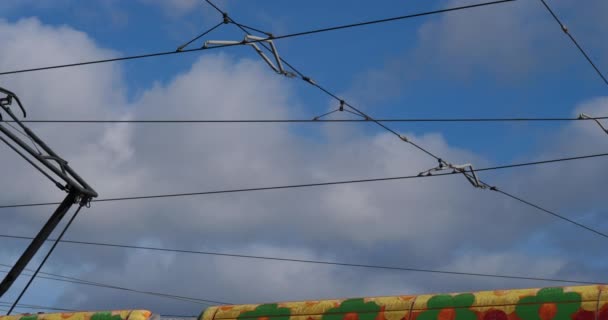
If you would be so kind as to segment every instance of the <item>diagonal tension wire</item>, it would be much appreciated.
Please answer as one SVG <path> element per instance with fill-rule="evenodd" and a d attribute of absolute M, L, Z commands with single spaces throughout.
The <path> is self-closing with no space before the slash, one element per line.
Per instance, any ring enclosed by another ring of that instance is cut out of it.
<path fill-rule="evenodd" d="M 579 227 L 603 237 L 608 237 L 608 235 L 590 227 L 559 214 L 539 206 L 526 200 L 498 189 L 496 191 L 508 197 L 527 205 L 537 209 L 553 216 L 557 218 L 565 221 Z"/>
<path fill-rule="evenodd" d="M 545 0 L 540 0 L 544 6 L 554 19 L 560 26 L 562 30 L 570 39 L 580 52 L 594 69 L 601 78 L 606 85 L 608 85 L 608 79 L 604 75 L 599 69 L 590 57 L 574 37 L 569 31 L 567 27 L 566 27 L 555 13 L 547 3 Z"/>
<path fill-rule="evenodd" d="M 375 123 L 379 126 L 397 137 L 401 140 L 410 144 L 424 153 L 436 159 L 441 163 L 445 163 L 442 159 L 433 153 L 402 135 L 386 125 L 371 117 L 357 108 L 342 99 L 330 91 L 303 74 L 282 58 L 280 60 L 291 68 L 306 82 L 317 88 L 329 96 L 340 102 L 341 105 L 346 105 L 366 119 Z M 519 197 L 497 188 L 486 183 L 480 179 L 478 180 L 481 185 L 508 197 L 546 213 L 550 214 L 574 225 L 585 229 L 601 236 L 608 238 L 608 235 L 576 222 L 557 213 L 530 202 Z M 550 9 L 544 0 L 541 0 L 549 10 L 557 21 L 561 24 L 561 23 L 557 17 Z M 209 0 L 205 0 L 220 12 L 226 14 Z M 469 180 L 471 175 L 465 172 L 462 172 Z M 568 33 L 566 28 L 562 25 L 564 32 Z M 579 45 L 579 49 L 586 55 Z M 574 38 L 570 36 L 575 43 Z M 243 29 L 240 25 L 239 28 Z"/>
<path fill-rule="evenodd" d="M 363 26 L 368 25 L 377 24 L 431 15 L 480 7 L 516 1 L 517 0 L 500 0 L 496 1 L 482 3 L 471 5 L 454 7 L 438 10 L 419 13 L 388 18 L 357 23 L 324 28 L 277 36 L 273 36 L 273 40 L 283 39 L 333 31 L 338 30 Z M 0 75 L 4 75 L 22 73 L 46 70 L 73 67 L 96 64 L 120 61 L 139 59 L 154 57 L 183 54 L 184 53 L 195 52 L 222 48 L 242 45 L 241 43 L 220 45 L 204 48 L 188 49 L 180 51 L 169 51 L 136 55 L 98 60 L 87 61 L 74 63 L 57 65 L 0 72 Z M 247 43 L 260 43 L 265 40 L 251 40 Z"/>
<path fill-rule="evenodd" d="M 375 123 L 384 129 L 398 137 L 400 139 L 409 143 L 421 151 L 434 158 L 438 161 L 440 158 L 412 141 L 404 139 L 404 137 L 389 127 L 371 117 L 342 99 L 333 93 L 321 86 L 305 75 L 283 58 L 281 56 L 279 59 L 301 77 L 306 82 L 316 87 L 331 97 L 338 101 L 341 105 L 345 105 L 349 107 L 364 118 Z M 236 22 L 231 17 L 231 22 L 247 34 L 249 33 L 244 26 Z M 225 16 L 228 13 L 226 13 L 213 4 L 211 0 L 206 0 L 206 2 L 210 4 Z M 269 52 L 271 50 L 262 42 L 262 46 Z M 265 32 L 259 31 L 262 33 L 269 34 Z M 365 24 L 357 24 L 359 25 L 364 25 Z M 385 21 L 390 21 L 390 19 Z M 328 113 L 324 115 L 330 114 Z"/>
<path fill-rule="evenodd" d="M 65 226 L 61 232 L 59 236 L 55 241 L 51 247 L 38 267 L 28 281 L 26 285 L 22 290 L 19 295 L 10 308 L 7 315 L 10 315 L 34 280 L 43 267 L 46 262 L 73 222 L 78 215 L 85 203 L 81 203 L 75 212 Z"/>
<path fill-rule="evenodd" d="M 404 140 L 404 137 L 392 129 L 378 121 L 372 118 L 347 102 L 340 98 L 336 95 L 318 84 L 305 75 L 284 59 L 281 56 L 279 59 L 301 77 L 305 81 L 310 84 L 316 87 L 339 102 L 342 105 L 346 105 L 366 119 L 371 121 L 375 123 L 384 129 L 395 135 L 402 140 L 409 142 L 413 146 L 434 158 L 438 160 L 440 159 L 437 156 L 413 142 L 414 141 Z M 250 34 L 243 26 L 237 23 L 231 18 L 231 21 L 246 34 Z M 228 15 L 211 2 L 211 0 L 206 0 L 206 2 L 212 4 L 213 7 L 224 15 Z M 267 51 L 271 51 L 266 45 L 262 43 L 263 46 Z M 261 33 L 269 34 L 265 32 Z"/>
<path fill-rule="evenodd" d="M 191 250 L 129 245 L 69 240 L 61 240 L 60 242 L 69 244 L 118 248 L 125 249 L 144 250 L 162 252 L 211 256 L 216 256 L 232 258 L 248 259 L 287 262 L 334 266 L 356 268 L 397 271 L 442 274 L 481 277 L 498 278 L 520 280 L 526 280 L 580 284 L 598 284 L 597 282 L 583 281 L 579 280 L 523 276 L 499 274 L 465 272 L 419 268 L 396 266 L 377 265 L 356 263 L 350 263 L 334 261 L 315 260 L 267 256 L 250 255 L 218 252 Z M 31 237 L 0 235 L 2 237 L 29 240 Z M 47 273 L 49 275 L 64 277 L 60 276 Z M 65 277 L 71 280 L 75 278 Z M 56 279 L 58 282 L 63 280 Z M 223 303 L 215 302 L 221 304 Z"/>

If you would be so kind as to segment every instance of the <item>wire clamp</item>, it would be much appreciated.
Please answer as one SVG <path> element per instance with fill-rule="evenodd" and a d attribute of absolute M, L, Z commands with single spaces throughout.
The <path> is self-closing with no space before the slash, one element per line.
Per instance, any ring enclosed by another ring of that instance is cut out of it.
<path fill-rule="evenodd" d="M 238 45 L 238 44 L 245 45 L 250 45 L 258 54 L 268 65 L 272 69 L 277 73 L 293 79 L 296 75 L 293 73 L 285 70 L 282 63 L 281 59 L 275 46 L 273 41 L 271 40 L 272 36 L 265 38 L 260 37 L 252 35 L 246 35 L 242 41 L 220 40 L 209 40 L 205 42 L 203 48 L 207 48 L 215 46 Z M 259 47 L 256 42 L 267 42 L 270 46 L 270 51 L 272 52 L 276 65 L 271 60 Z"/>
<path fill-rule="evenodd" d="M 232 21 L 229 16 L 227 12 L 223 12 L 222 14 L 223 18 L 223 22 L 224 24 L 228 24 L 232 22 Z"/>
<path fill-rule="evenodd" d="M 400 134 L 399 137 L 402 141 L 410 143 L 409 142 L 411 141 L 404 135 Z"/>
<path fill-rule="evenodd" d="M 306 76 L 302 76 L 302 80 L 303 80 L 313 85 L 317 85 L 316 84 L 313 79 L 310 79 L 312 78 Z"/>
<path fill-rule="evenodd" d="M 22 112 L 24 118 L 26 118 L 26 112 L 18 97 L 12 92 L 3 88 L 0 88 L 0 93 L 2 93 L 6 95 L 5 97 L 1 98 L 0 99 L 0 107 L 2 107 L 5 111 L 9 112 L 9 106 L 12 104 L 13 100 L 16 101 Z M 3 120 L 2 115 L 0 112 L 0 121 Z"/>
<path fill-rule="evenodd" d="M 608 129 L 596 118 L 590 116 L 584 113 L 580 113 L 578 117 L 579 120 L 591 120 L 595 121 L 606 134 L 608 134 Z"/>
<path fill-rule="evenodd" d="M 352 111 L 345 107 L 349 106 L 346 103 L 343 99 L 339 99 L 339 107 L 331 111 L 325 113 L 321 115 L 317 116 L 312 119 L 313 121 L 317 121 L 321 119 L 322 118 L 337 112 L 346 112 L 365 119 L 365 120 L 369 120 L 370 119 L 366 116 L 357 111 L 357 112 Z"/>

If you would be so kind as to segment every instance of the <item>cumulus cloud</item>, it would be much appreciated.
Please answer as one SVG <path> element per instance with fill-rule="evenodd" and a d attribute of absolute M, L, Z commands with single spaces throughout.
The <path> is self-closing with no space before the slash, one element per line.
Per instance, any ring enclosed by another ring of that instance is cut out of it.
<path fill-rule="evenodd" d="M 74 239 L 277 256 L 470 271 L 538 273 L 539 277 L 560 274 L 567 264 L 547 252 L 524 249 L 534 236 L 551 228 L 565 239 L 542 244 L 558 252 L 572 252 L 571 242 L 589 241 L 589 237 L 573 238 L 575 231 L 497 194 L 472 188 L 461 175 L 446 178 L 182 198 L 95 204 L 78 219 L 68 237 Z M 158 125 L 118 124 L 73 126 L 36 125 L 34 129 L 99 191 L 102 198 L 122 196 L 199 191 L 414 174 L 434 166 L 437 162 L 384 132 L 343 136 L 339 129 L 325 129 L 317 139 L 286 125 Z M 120 67 L 113 64 L 26 74 L 9 78 L 1 84 L 20 94 L 32 118 L 173 119 L 289 118 L 302 112 L 292 83 L 271 73 L 262 62 L 218 54 L 202 56 L 189 70 L 149 89 L 133 101 L 127 101 Z M 89 280 L 229 302 L 249 302 L 484 288 L 490 283 L 480 279 L 455 280 L 451 278 L 299 264 L 258 261 L 73 246 L 63 244 L 50 261 L 47 271 L 75 275 Z M 32 18 L 12 23 L 0 22 L 0 40 L 8 45 L 0 60 L 0 69 L 74 61 L 82 57 L 106 57 L 113 53 L 96 45 L 87 35 L 67 27 L 49 27 Z M 569 176 L 566 184 L 557 173 L 567 165 L 509 175 L 482 175 L 497 184 L 558 207 L 571 201 L 572 216 L 580 216 L 583 208 L 598 208 L 607 179 L 598 170 L 598 165 Z M 78 286 L 57 288 L 45 281 L 31 290 L 51 290 L 59 305 L 81 309 L 141 307 L 164 313 L 197 312 L 201 306 Z M 3 201 L 10 203 L 58 199 L 61 194 L 8 151 L 2 151 L 0 161 L 15 170 L 3 173 Z M 565 127 L 552 137 L 555 142 L 539 152 L 543 155 L 582 151 L 572 139 L 596 146 L 602 145 L 606 137 L 576 126 Z M 438 132 L 421 135 L 407 134 L 415 141 L 455 163 L 468 161 L 480 166 L 492 164 L 473 152 L 450 146 Z M 6 211 L 0 233 L 33 234 L 48 215 L 46 207 Z M 559 186 L 593 196 L 579 202 L 549 193 L 543 186 Z M 599 114 L 605 107 L 605 99 L 581 107 Z M 19 252 L 15 242 L 6 242 L 10 249 L 2 258 L 9 260 Z M 531 285 L 502 281 L 490 284 L 503 287 Z"/>

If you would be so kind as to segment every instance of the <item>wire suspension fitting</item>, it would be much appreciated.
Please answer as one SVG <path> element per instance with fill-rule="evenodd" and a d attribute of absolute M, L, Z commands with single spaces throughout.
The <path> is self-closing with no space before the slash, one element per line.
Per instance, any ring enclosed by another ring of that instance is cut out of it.
<path fill-rule="evenodd" d="M 495 188 L 484 183 L 479 180 L 473 167 L 472 164 L 467 163 L 467 164 L 456 165 L 445 161 L 442 159 L 438 159 L 439 164 L 438 166 L 422 172 L 417 175 L 420 176 L 432 176 L 436 172 L 446 171 L 451 169 L 453 173 L 462 173 L 472 185 L 476 188 L 484 189 L 488 189 L 494 190 Z"/>
<path fill-rule="evenodd" d="M 318 121 L 325 117 L 337 112 L 347 112 L 357 116 L 363 118 L 363 120 L 367 121 L 371 120 L 367 116 L 358 112 L 356 112 L 352 111 L 347 108 L 345 108 L 346 102 L 343 100 L 339 100 L 340 104 L 339 107 L 331 111 L 325 113 L 321 115 L 317 116 L 312 119 L 314 121 Z"/>
<path fill-rule="evenodd" d="M 287 77 L 292 78 L 297 77 L 294 73 L 284 70 L 283 64 L 276 48 L 272 40 L 272 36 L 265 38 L 252 35 L 246 35 L 242 41 L 224 40 L 209 40 L 205 42 L 203 48 L 209 48 L 217 46 L 233 45 L 238 44 L 248 45 L 252 47 L 258 54 L 268 65 L 272 69 L 277 73 L 283 75 Z M 256 42 L 265 42 L 269 44 L 275 61 L 276 61 L 276 66 L 271 60 L 259 47 Z"/>
<path fill-rule="evenodd" d="M 582 114 L 579 114 L 578 119 L 583 120 L 591 120 L 595 121 L 606 134 L 608 134 L 608 130 L 597 118 L 593 117 L 590 116 L 584 113 L 580 113 Z"/>

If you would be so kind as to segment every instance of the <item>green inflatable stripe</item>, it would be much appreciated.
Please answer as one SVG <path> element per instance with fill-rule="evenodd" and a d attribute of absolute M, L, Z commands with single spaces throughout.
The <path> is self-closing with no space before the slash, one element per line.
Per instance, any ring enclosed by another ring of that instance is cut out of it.
<path fill-rule="evenodd" d="M 357 314 L 359 320 L 374 320 L 377 316 L 381 309 L 374 301 L 366 302 L 361 298 L 356 299 L 352 299 L 346 300 L 341 303 L 339 307 L 334 308 L 327 310 L 323 316 L 322 315 L 322 320 L 342 320 L 347 313 L 353 313 Z"/>
<path fill-rule="evenodd" d="M 122 320 L 121 316 L 119 315 L 112 315 L 111 312 L 99 312 L 97 313 L 96 313 L 91 316 L 91 320 Z"/>
<path fill-rule="evenodd" d="M 290 315 L 291 313 L 290 309 L 286 308 L 279 308 L 277 304 L 265 304 L 259 306 L 252 311 L 244 312 L 239 315 L 237 319 L 255 319 L 265 317 L 270 317 L 274 320 L 289 320 Z"/>

